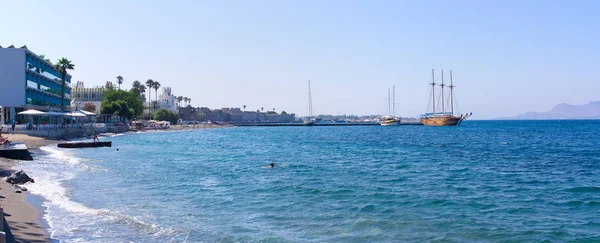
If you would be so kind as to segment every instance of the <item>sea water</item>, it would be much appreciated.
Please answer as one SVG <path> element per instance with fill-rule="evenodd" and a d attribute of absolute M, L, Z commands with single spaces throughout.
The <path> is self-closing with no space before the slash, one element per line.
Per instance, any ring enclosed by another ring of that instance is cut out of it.
<path fill-rule="evenodd" d="M 600 121 L 467 121 L 459 127 L 388 126 L 318 127 L 240 127 L 204 130 L 142 133 L 100 138 L 113 141 L 113 148 L 62 149 L 52 146 L 44 147 L 33 162 L 23 162 L 18 167 L 34 177 L 37 183 L 29 185 L 30 193 L 43 197 L 42 208 L 53 238 L 65 242 L 421 242 L 466 242 L 489 241 L 539 242 L 545 240 L 560 242 L 569 241 L 600 242 Z"/>

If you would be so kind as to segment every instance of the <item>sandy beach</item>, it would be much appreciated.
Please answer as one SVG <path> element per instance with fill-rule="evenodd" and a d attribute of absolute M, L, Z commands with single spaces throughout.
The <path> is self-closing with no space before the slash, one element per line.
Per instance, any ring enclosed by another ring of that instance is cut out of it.
<path fill-rule="evenodd" d="M 0 205 L 3 209 L 5 219 L 4 230 L 7 234 L 7 242 L 49 242 L 50 238 L 48 233 L 42 224 L 41 212 L 35 207 L 26 201 L 26 196 L 28 192 L 18 193 L 14 192 L 11 185 L 4 180 L 0 181 Z M 31 152 L 35 152 L 40 147 L 54 143 L 58 141 L 20 134 L 3 134 L 3 136 L 8 137 L 9 140 L 17 142 L 23 142 L 27 145 Z M 12 171 L 13 166 L 19 161 L 2 158 L 0 158 L 0 171 L 8 170 Z M 25 161 L 22 163 L 30 163 L 33 161 Z"/>

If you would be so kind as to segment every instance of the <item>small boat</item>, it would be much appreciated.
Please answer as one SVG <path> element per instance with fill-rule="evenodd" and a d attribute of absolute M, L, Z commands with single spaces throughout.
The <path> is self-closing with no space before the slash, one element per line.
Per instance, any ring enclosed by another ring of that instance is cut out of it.
<path fill-rule="evenodd" d="M 110 147 L 112 146 L 112 142 L 110 141 L 106 141 L 108 142 L 84 142 L 64 143 L 59 143 L 57 146 L 61 148 L 83 148 L 102 147 Z"/>
<path fill-rule="evenodd" d="M 385 116 L 381 118 L 380 125 L 385 126 L 395 126 L 399 125 L 400 121 L 400 120 L 391 116 Z"/>
<path fill-rule="evenodd" d="M 312 104 L 311 86 L 311 82 L 309 78 L 308 83 L 308 91 L 309 111 L 309 115 L 307 119 L 303 121 L 303 125 L 306 126 L 314 126 L 317 121 L 317 119 L 313 117 Z"/>
<path fill-rule="evenodd" d="M 313 126 L 315 124 L 315 120 L 313 119 L 307 119 L 309 120 L 304 120 L 303 123 L 304 126 Z"/>
<path fill-rule="evenodd" d="M 431 97 L 432 113 L 427 113 L 422 115 L 420 119 L 421 123 L 426 126 L 458 126 L 461 122 L 473 114 L 471 113 L 458 116 L 454 115 L 454 98 L 453 89 L 454 87 L 452 79 L 452 71 L 450 71 L 450 85 L 446 86 L 450 89 L 449 95 L 450 103 L 450 110 L 449 112 L 446 110 L 444 96 L 444 89 L 445 85 L 443 79 L 443 69 L 442 72 L 442 81 L 439 85 L 441 88 L 441 112 L 437 111 L 436 113 L 435 88 L 436 84 L 434 78 L 434 70 L 432 70 L 432 83 L 430 83 L 431 87 Z"/>
<path fill-rule="evenodd" d="M 380 125 L 383 126 L 397 126 L 401 123 L 399 118 L 395 118 L 395 86 L 393 86 L 393 95 L 394 96 L 390 97 L 390 91 L 388 88 L 388 113 L 390 113 L 390 115 L 381 117 L 380 121 Z M 393 103 L 393 107 L 392 109 L 392 105 Z"/>
<path fill-rule="evenodd" d="M 27 146 L 23 143 L 13 143 L 9 145 L 0 145 L 0 157 L 9 158 L 9 159 L 26 160 L 33 160 L 32 156 L 31 155 L 28 150 Z"/>

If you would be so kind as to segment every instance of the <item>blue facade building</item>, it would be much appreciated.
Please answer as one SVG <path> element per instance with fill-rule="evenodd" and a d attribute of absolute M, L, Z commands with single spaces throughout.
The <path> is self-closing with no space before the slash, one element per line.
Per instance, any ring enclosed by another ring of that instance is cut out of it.
<path fill-rule="evenodd" d="M 16 113 L 31 107 L 42 110 L 48 110 L 54 107 L 59 111 L 63 103 L 61 100 L 61 90 L 62 84 L 61 75 L 58 71 L 54 69 L 53 65 L 29 50 L 25 46 L 18 48 L 11 46 L 4 48 L 0 47 L 0 104 L 8 114 L 4 115 L 11 120 L 14 120 Z M 70 106 L 71 82 L 71 75 L 67 74 L 65 80 L 65 92 L 64 103 L 65 107 Z"/>

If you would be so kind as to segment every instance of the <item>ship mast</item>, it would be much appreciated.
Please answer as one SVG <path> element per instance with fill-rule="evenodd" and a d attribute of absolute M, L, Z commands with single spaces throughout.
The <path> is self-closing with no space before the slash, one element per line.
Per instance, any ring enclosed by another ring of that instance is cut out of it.
<path fill-rule="evenodd" d="M 388 87 L 388 115 L 391 115 L 391 101 L 390 94 L 390 90 Z"/>
<path fill-rule="evenodd" d="M 435 114 L 435 88 L 434 73 L 434 69 L 432 69 L 432 83 L 429 84 L 432 85 L 432 106 L 433 114 Z"/>
<path fill-rule="evenodd" d="M 441 71 L 441 75 L 442 81 L 440 85 L 441 87 L 441 100 L 442 110 L 442 114 L 445 113 L 444 98 L 444 87 L 445 85 L 443 79 L 444 81 L 443 68 Z"/>
<path fill-rule="evenodd" d="M 453 89 L 455 86 L 453 85 L 452 76 L 452 70 L 450 70 L 450 82 L 451 82 L 449 87 L 450 91 L 450 95 L 451 111 L 453 117 Z"/>
<path fill-rule="evenodd" d="M 395 117 L 395 86 L 393 86 L 393 97 L 392 95 L 393 99 L 393 103 L 392 116 Z"/>
<path fill-rule="evenodd" d="M 309 96 L 309 118 L 312 118 L 313 114 L 312 105 L 311 88 L 311 83 L 309 78 L 308 82 Z"/>

